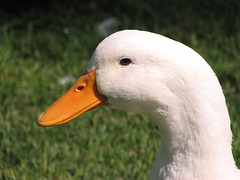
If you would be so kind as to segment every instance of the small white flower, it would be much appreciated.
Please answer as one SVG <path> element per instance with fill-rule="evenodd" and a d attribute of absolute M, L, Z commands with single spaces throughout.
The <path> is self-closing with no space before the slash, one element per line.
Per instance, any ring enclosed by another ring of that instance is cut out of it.
<path fill-rule="evenodd" d="M 107 36 L 107 35 L 111 34 L 114 29 L 118 24 L 118 22 L 115 18 L 111 17 L 106 19 L 98 25 L 98 30 L 99 34 L 103 36 Z"/>
<path fill-rule="evenodd" d="M 64 29 L 63 27 L 63 32 L 66 34 L 70 33 L 69 32 L 69 28 L 65 27 Z"/>
<path fill-rule="evenodd" d="M 76 80 L 76 78 L 72 77 L 74 76 L 68 75 L 63 77 L 59 80 L 59 84 L 63 86 L 64 86 L 69 83 L 74 83 Z"/>

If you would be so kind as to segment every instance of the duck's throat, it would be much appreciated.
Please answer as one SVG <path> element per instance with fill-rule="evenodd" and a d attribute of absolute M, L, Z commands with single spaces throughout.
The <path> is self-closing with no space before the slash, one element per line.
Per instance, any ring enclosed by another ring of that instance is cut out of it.
<path fill-rule="evenodd" d="M 228 166 L 234 166 L 234 161 L 231 150 L 231 140 L 232 136 L 230 128 L 230 123 L 223 124 L 222 123 L 217 116 L 216 119 L 207 119 L 208 117 L 204 113 L 201 115 L 195 115 L 188 116 L 189 112 L 184 115 L 176 115 L 168 116 L 167 119 L 156 120 L 160 129 L 161 141 L 160 149 L 152 169 L 152 177 L 154 173 L 153 179 L 159 178 L 170 177 L 173 179 L 176 177 L 184 177 L 181 179 L 208 179 L 215 176 L 216 172 L 223 171 Z M 228 114 L 226 114 L 224 118 L 228 118 Z"/>

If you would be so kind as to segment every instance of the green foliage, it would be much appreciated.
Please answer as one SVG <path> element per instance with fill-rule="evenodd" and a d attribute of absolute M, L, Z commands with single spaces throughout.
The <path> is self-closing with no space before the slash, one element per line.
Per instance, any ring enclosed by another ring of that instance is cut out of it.
<path fill-rule="evenodd" d="M 240 53 L 240 15 L 238 10 L 240 6 L 238 1 L 220 1 L 212 3 L 211 1 L 161 1 L 120 1 L 101 0 L 85 3 L 81 1 L 66 2 L 62 4 L 51 0 L 48 8 L 39 8 L 30 7 L 18 14 L 12 14 L 0 8 L 0 14 L 5 15 L 1 20 L 0 35 L 0 168 L 0 179 L 86 179 L 148 179 L 151 167 L 158 151 L 160 142 L 159 132 L 153 121 L 146 116 L 103 108 L 89 112 L 71 122 L 61 126 L 46 128 L 38 127 L 35 122 L 38 115 L 70 87 L 70 83 L 64 86 L 58 84 L 59 79 L 67 75 L 71 75 L 77 78 L 84 72 L 96 46 L 103 38 L 97 33 L 97 25 L 106 18 L 111 17 L 117 18 L 119 22 L 115 30 L 128 29 L 136 29 L 147 30 L 165 35 L 182 42 L 199 52 L 211 65 L 219 78 L 224 90 L 232 122 L 232 128 L 234 137 L 233 146 L 233 152 L 237 165 L 240 166 Z"/>

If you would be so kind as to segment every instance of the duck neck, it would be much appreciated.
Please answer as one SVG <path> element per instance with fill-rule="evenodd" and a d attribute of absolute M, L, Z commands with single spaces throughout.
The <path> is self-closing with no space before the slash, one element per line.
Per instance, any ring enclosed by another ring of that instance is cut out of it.
<path fill-rule="evenodd" d="M 167 114 L 161 110 L 157 110 L 153 116 L 160 130 L 161 140 L 161 144 L 160 149 L 152 170 L 156 176 L 156 174 L 163 177 L 168 176 L 173 178 L 176 177 L 186 177 L 182 179 L 197 179 L 196 177 L 209 179 L 215 176 L 216 172 L 223 172 L 231 166 L 231 167 L 235 165 L 231 150 L 232 135 L 230 127 L 230 121 L 226 107 L 219 109 L 215 107 L 211 108 L 206 106 L 199 107 L 193 106 L 183 107 L 185 106 L 177 106 L 183 109 L 168 109 Z M 209 112 L 213 112 L 210 115 Z"/>

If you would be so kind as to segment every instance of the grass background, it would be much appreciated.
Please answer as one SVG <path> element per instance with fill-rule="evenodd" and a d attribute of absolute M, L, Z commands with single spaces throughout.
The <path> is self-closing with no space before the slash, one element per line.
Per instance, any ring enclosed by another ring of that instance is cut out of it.
<path fill-rule="evenodd" d="M 84 72 L 96 46 L 103 38 L 97 31 L 98 25 L 104 20 L 110 17 L 118 19 L 118 24 L 112 31 L 127 29 L 136 29 L 152 31 L 182 42 L 191 47 L 202 55 L 214 69 L 222 85 L 226 98 L 232 122 L 233 137 L 233 151 L 236 162 L 240 168 L 240 24 L 240 1 L 231 0 L 225 1 L 221 0 L 217 1 L 202 0 L 198 1 L 183 0 L 179 1 L 167 0 L 160 1 L 154 0 L 146 1 L 138 0 L 120 1 L 122 0 L 76 1 L 30 1 L 3 0 L 0 4 L 0 138 L 0 179 L 106 179 L 148 179 L 152 165 L 158 151 L 160 142 L 159 132 L 153 121 L 147 117 L 141 115 L 120 111 L 101 108 L 87 113 L 68 123 L 61 126 L 46 128 L 38 127 L 35 122 L 38 115 L 70 87 L 72 83 L 62 86 L 58 83 L 61 78 L 69 74 L 77 78 Z"/>

